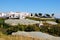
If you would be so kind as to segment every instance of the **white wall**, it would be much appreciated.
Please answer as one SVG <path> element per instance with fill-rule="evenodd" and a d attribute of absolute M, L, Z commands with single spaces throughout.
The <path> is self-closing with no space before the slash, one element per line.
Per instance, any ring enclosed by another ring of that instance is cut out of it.
<path fill-rule="evenodd" d="M 31 15 L 29 13 L 25 12 L 7 12 L 9 13 L 4 13 L 0 14 L 0 17 L 7 16 L 11 16 L 12 17 L 14 13 L 14 17 L 12 18 L 19 16 L 20 16 L 20 19 L 26 18 L 24 17 Z"/>

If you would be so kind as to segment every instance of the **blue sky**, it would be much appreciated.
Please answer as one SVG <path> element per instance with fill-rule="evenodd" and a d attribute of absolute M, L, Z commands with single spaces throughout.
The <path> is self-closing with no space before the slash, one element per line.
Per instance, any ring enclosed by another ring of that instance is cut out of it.
<path fill-rule="evenodd" d="M 44 14 L 47 13 L 51 14 L 54 13 L 56 17 L 60 17 L 60 0 L 0 0 L 0 12 L 7 12 L 11 11 L 20 12 L 29 12 L 36 13 L 34 12 L 39 13 L 40 12 Z"/>

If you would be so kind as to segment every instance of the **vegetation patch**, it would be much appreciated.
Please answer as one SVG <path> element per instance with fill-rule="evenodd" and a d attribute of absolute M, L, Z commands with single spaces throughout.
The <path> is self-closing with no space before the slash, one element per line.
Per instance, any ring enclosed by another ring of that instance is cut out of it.
<path fill-rule="evenodd" d="M 11 33 L 19 31 L 24 31 L 28 32 L 35 31 L 47 33 L 55 36 L 60 36 L 60 23 L 59 23 L 56 25 L 52 25 L 47 23 L 43 23 L 44 25 L 39 27 L 39 26 L 35 24 L 31 25 L 21 25 L 19 24 L 15 26 L 12 26 L 3 22 L 1 23 L 0 24 L 0 32 L 2 32 L 2 33 L 7 35 L 11 35 Z M 4 19 L 0 19 L 3 20 L 4 22 Z"/>
<path fill-rule="evenodd" d="M 30 19 L 38 21 L 57 21 L 55 19 L 49 18 L 41 18 L 37 17 L 39 18 L 31 17 L 26 17 L 26 19 Z"/>

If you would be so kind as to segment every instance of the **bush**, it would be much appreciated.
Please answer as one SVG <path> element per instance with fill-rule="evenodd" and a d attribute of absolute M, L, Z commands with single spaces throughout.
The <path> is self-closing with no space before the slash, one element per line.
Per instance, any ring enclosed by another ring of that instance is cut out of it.
<path fill-rule="evenodd" d="M 28 25 L 25 29 L 25 31 L 31 32 L 29 31 L 34 31 L 33 27 L 29 25 L 29 27 Z"/>
<path fill-rule="evenodd" d="M 12 33 L 13 32 L 17 32 L 19 29 L 17 26 L 15 27 L 11 27 L 7 29 L 6 29 L 5 33 L 8 35 Z"/>
<path fill-rule="evenodd" d="M 48 33 L 55 36 L 60 36 L 60 27 L 55 25 L 51 26 L 44 26 L 40 27 L 40 31 L 43 32 Z"/>
<path fill-rule="evenodd" d="M 42 19 L 38 17 L 39 18 L 31 17 L 26 17 L 26 19 L 30 19 L 38 21 L 57 21 L 54 19 L 44 18 Z"/>
<path fill-rule="evenodd" d="M 22 25 L 18 24 L 18 26 L 16 27 L 18 27 L 20 31 L 24 31 L 26 27 L 26 25 Z"/>
<path fill-rule="evenodd" d="M 38 27 L 35 25 L 28 25 L 25 29 L 25 31 L 29 31 L 27 32 L 34 31 L 40 31 L 39 27 Z"/>
<path fill-rule="evenodd" d="M 60 23 L 60 19 L 55 19 L 57 23 Z"/>
<path fill-rule="evenodd" d="M 4 19 L 1 19 L 0 17 L 0 24 L 4 24 Z"/>

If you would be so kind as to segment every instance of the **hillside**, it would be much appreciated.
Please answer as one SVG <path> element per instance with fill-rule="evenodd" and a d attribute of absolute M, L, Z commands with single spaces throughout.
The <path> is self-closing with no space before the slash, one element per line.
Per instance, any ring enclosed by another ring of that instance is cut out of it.
<path fill-rule="evenodd" d="M 0 40 L 47 40 L 43 38 L 34 38 L 26 36 L 18 35 L 20 36 L 16 35 L 5 35 L 0 32 Z"/>

